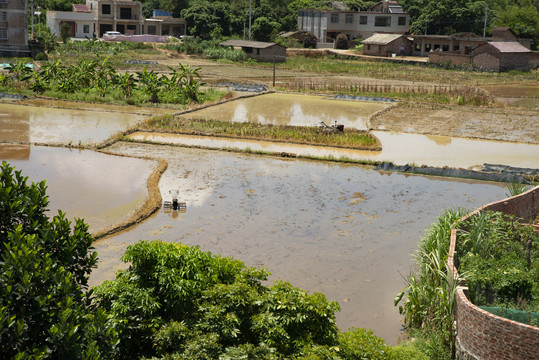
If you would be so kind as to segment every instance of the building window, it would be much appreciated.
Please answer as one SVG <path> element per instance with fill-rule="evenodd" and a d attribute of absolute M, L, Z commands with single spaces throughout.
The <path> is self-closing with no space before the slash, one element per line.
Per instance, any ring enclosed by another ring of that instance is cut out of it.
<path fill-rule="evenodd" d="M 398 17 L 398 25 L 401 26 L 405 26 L 406 24 L 406 17 Z"/>
<path fill-rule="evenodd" d="M 7 3 L 7 0 L 0 0 L 0 3 Z"/>
<path fill-rule="evenodd" d="M 90 30 L 89 29 L 89 25 L 83 25 L 83 33 L 88 34 Z"/>
<path fill-rule="evenodd" d="M 459 51 L 460 49 L 459 45 L 453 45 L 453 51 Z"/>
<path fill-rule="evenodd" d="M 125 8 L 121 7 L 120 10 L 120 19 L 131 19 L 132 9 L 130 8 Z"/>
<path fill-rule="evenodd" d="M 109 4 L 102 4 L 102 14 L 111 14 L 111 5 Z"/>
<path fill-rule="evenodd" d="M 7 22 L 7 13 L 6 11 L 2 11 L 1 13 L 0 11 L 0 22 Z"/>
<path fill-rule="evenodd" d="M 371 49 L 370 44 L 367 44 L 367 50 L 370 50 Z"/>
<path fill-rule="evenodd" d="M 339 14 L 332 13 L 331 16 L 331 23 L 339 23 Z"/>
<path fill-rule="evenodd" d="M 7 40 L 8 36 L 8 33 L 7 28 L 0 28 L 0 40 Z"/>
<path fill-rule="evenodd" d="M 345 21 L 348 24 L 352 24 L 353 22 L 353 14 L 346 14 Z"/>
<path fill-rule="evenodd" d="M 148 34 L 152 35 L 156 35 L 156 26 L 148 26 Z"/>
<path fill-rule="evenodd" d="M 390 27 L 391 25 L 391 17 L 387 16 L 376 16 L 375 19 L 375 27 Z"/>
<path fill-rule="evenodd" d="M 367 23 L 368 17 L 365 15 L 361 15 L 359 18 L 359 24 L 362 25 L 366 25 Z"/>

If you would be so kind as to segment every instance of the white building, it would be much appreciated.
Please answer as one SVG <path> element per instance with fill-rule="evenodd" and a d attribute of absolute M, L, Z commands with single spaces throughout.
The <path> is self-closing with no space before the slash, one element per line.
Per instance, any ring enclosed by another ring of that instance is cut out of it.
<path fill-rule="evenodd" d="M 95 27 L 94 14 L 88 9 L 86 5 L 73 4 L 73 12 L 57 11 L 47 11 L 46 15 L 47 25 L 53 34 L 60 36 L 61 25 L 66 22 L 71 28 L 71 36 L 78 38 L 93 38 L 96 30 Z"/>
<path fill-rule="evenodd" d="M 55 35 L 59 36 L 61 27 L 63 23 L 67 23 L 72 29 L 71 37 L 82 38 L 102 37 L 105 32 L 110 31 L 117 31 L 126 35 L 141 35 L 145 34 L 158 35 L 173 35 L 177 36 L 186 34 L 186 29 L 185 20 L 181 18 L 173 18 L 171 14 L 160 11 L 154 10 L 154 16 L 150 19 L 144 19 L 142 15 L 142 3 L 138 1 L 128 0 L 87 0 L 85 4 L 73 4 L 73 12 L 51 11 L 47 11 L 47 25 Z"/>
<path fill-rule="evenodd" d="M 313 33 L 321 43 L 332 43 L 339 34 L 345 34 L 350 41 L 358 38 L 365 39 L 371 36 L 375 33 L 388 33 L 405 34 L 409 29 L 410 19 L 408 14 L 404 13 L 402 9 L 396 1 L 383 1 L 374 5 L 367 11 L 318 10 L 301 10 L 298 14 L 298 30 L 308 31 Z"/>

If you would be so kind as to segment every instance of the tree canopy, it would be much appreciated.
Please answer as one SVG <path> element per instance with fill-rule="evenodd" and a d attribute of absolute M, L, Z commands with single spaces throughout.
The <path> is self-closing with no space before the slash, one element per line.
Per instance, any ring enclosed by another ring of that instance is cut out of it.
<path fill-rule="evenodd" d="M 112 355 L 116 341 L 115 331 L 108 324 L 109 320 L 105 312 L 91 305 L 91 291 L 87 292 L 88 278 L 92 268 L 96 266 L 97 256 L 91 247 L 94 238 L 88 233 L 88 226 L 81 220 L 77 220 L 73 228 L 62 212 L 50 219 L 46 215 L 48 204 L 45 182 L 27 185 L 27 178 L 3 161 L 0 171 L 0 359 L 64 358 L 75 359 L 95 359 Z"/>

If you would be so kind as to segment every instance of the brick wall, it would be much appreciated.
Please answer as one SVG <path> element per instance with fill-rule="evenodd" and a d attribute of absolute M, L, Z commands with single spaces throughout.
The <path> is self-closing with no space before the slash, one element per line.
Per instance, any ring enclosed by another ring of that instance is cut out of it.
<path fill-rule="evenodd" d="M 473 66 L 479 68 L 486 69 L 499 70 L 500 68 L 500 61 L 497 57 L 492 54 L 488 53 L 483 53 L 473 57 Z"/>
<path fill-rule="evenodd" d="M 443 64 L 447 62 L 453 65 L 472 65 L 472 60 L 471 55 L 460 54 L 458 53 L 438 52 L 434 51 L 429 53 L 429 60 L 430 62 Z"/>
<path fill-rule="evenodd" d="M 456 297 L 457 345 L 457 359 L 463 360 L 476 359 L 495 360 L 499 359 L 516 360 L 537 360 L 539 356 L 539 328 L 520 323 L 497 316 L 479 308 L 471 303 L 466 296 L 466 288 L 458 287 Z M 539 209 L 539 185 L 525 193 L 484 206 L 465 216 L 462 221 L 474 215 L 481 211 L 499 211 L 528 220 L 532 219 L 536 216 Z M 452 270 L 455 276 L 458 276 L 454 263 L 457 230 L 452 230 L 450 247 L 448 257 L 448 269 Z"/>
<path fill-rule="evenodd" d="M 528 56 L 530 56 L 529 61 L 529 65 L 530 69 L 535 69 L 539 68 L 539 52 L 533 52 Z"/>

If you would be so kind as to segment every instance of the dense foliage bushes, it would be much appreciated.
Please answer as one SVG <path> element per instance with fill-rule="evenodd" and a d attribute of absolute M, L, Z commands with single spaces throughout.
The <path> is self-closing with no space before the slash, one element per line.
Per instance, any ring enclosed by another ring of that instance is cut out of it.
<path fill-rule="evenodd" d="M 92 291 L 86 292 L 89 274 L 97 262 L 97 255 L 91 248 L 93 239 L 88 232 L 88 226 L 81 220 L 77 220 L 73 228 L 62 212 L 50 219 L 46 215 L 48 200 L 45 194 L 45 181 L 27 186 L 27 179 L 3 161 L 0 170 L 0 359 L 36 359 L 40 358 L 87 359 L 112 358 L 117 338 L 105 312 L 91 304 Z"/>
<path fill-rule="evenodd" d="M 199 82 L 200 76 L 197 68 L 193 69 L 189 65 L 184 66 L 180 63 L 178 69 L 169 68 L 171 72 L 163 75 L 144 69 L 134 75 L 127 72 L 123 74 L 117 73 L 112 65 L 108 62 L 108 58 L 98 58 L 90 60 L 82 59 L 75 64 L 65 65 L 60 61 L 45 63 L 39 71 L 27 67 L 22 60 L 9 67 L 9 75 L 0 78 L 0 86 L 4 86 L 10 89 L 27 88 L 39 93 L 52 93 L 71 94 L 80 93 L 102 97 L 108 96 L 118 100 L 123 99 L 133 104 L 139 104 L 149 102 L 158 103 L 187 104 L 191 102 L 197 102 L 202 99 L 204 94 L 200 91 L 200 87 L 205 84 Z"/>
<path fill-rule="evenodd" d="M 174 354 L 179 358 L 193 358 L 193 349 L 197 349 L 197 358 L 217 358 L 232 353 L 263 354 L 269 358 L 298 355 L 308 346 L 319 345 L 333 346 L 337 344 L 337 331 L 334 314 L 340 307 L 334 302 L 328 302 L 322 294 L 316 293 L 311 295 L 284 282 L 276 282 L 271 288 L 261 285 L 269 274 L 266 270 L 247 268 L 240 261 L 213 255 L 194 247 L 158 242 L 141 242 L 128 248 L 122 260 L 131 264 L 128 270 L 121 272 L 114 281 L 106 282 L 96 289 L 99 306 L 113 313 L 120 340 L 120 357 L 126 359 L 132 359 L 139 355 L 163 357 Z"/>
<path fill-rule="evenodd" d="M 489 305 L 539 312 L 539 236 L 531 226 L 521 224 L 513 217 L 497 212 L 486 211 L 473 216 L 461 225 L 457 245 L 457 253 L 459 257 L 459 272 L 464 273 L 469 287 L 469 298 L 476 305 Z"/>

